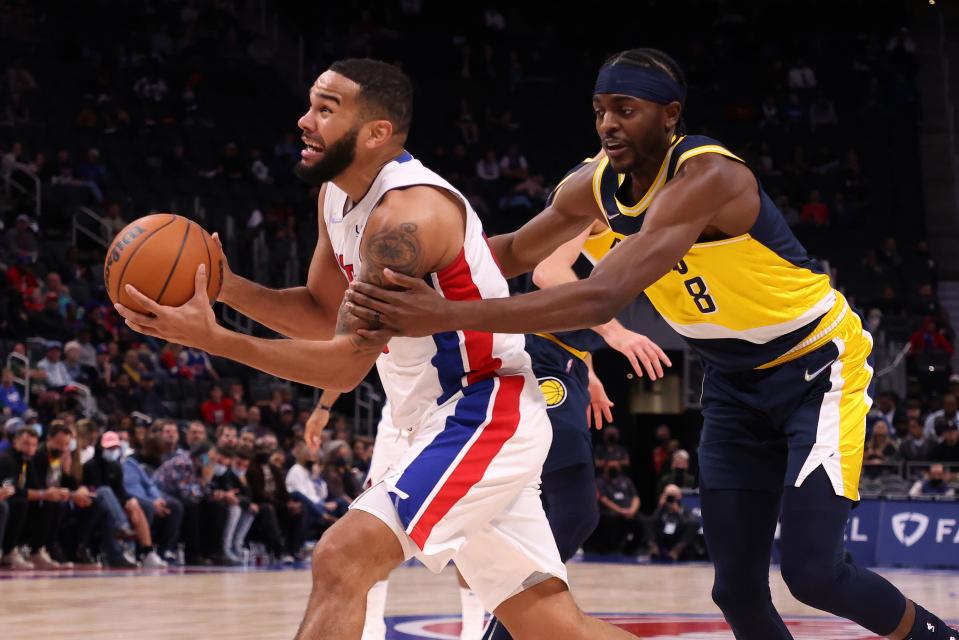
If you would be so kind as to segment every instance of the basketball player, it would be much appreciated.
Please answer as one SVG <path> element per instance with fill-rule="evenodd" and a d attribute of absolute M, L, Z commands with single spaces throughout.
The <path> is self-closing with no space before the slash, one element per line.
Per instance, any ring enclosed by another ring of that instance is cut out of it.
<path fill-rule="evenodd" d="M 700 449 L 702 509 L 706 539 L 716 572 L 713 594 L 737 638 L 763 640 L 791 637 L 769 598 L 768 573 L 771 545 L 781 509 L 782 574 L 793 595 L 804 603 L 857 622 L 874 633 L 896 639 L 956 639 L 959 634 L 874 573 L 844 561 L 843 535 L 850 508 L 857 502 L 872 370 L 866 362 L 873 342 L 856 315 L 792 234 L 776 207 L 741 160 L 714 139 L 684 134 L 681 118 L 687 88 L 681 70 L 673 60 L 657 50 L 639 49 L 615 54 L 600 68 L 592 100 L 603 153 L 568 179 L 550 207 L 518 231 L 490 241 L 511 246 L 500 258 L 508 277 L 532 268 L 586 218 L 600 220 L 603 234 L 593 237 L 597 258 L 606 254 L 587 279 L 520 296 L 472 302 L 449 302 L 415 279 L 387 272 L 387 282 L 410 289 L 402 294 L 355 282 L 347 306 L 356 316 L 383 325 L 379 330 L 358 330 L 366 338 L 459 330 L 525 333 L 587 327 L 606 321 L 643 291 L 669 324 L 683 336 L 704 361 L 703 428 Z"/>
<path fill-rule="evenodd" d="M 640 377 L 644 367 L 651 380 L 656 380 L 671 363 L 661 348 L 647 337 L 628 330 L 615 319 L 595 329 L 527 336 L 526 343 L 534 372 L 546 401 L 553 437 L 541 479 L 541 499 L 562 560 L 567 563 L 595 529 L 599 516 L 595 490 L 595 473 L 589 428 L 591 423 L 601 430 L 603 420 L 612 421 L 612 405 L 592 368 L 590 352 L 607 344 L 622 352 L 631 362 Z M 583 242 L 579 236 L 537 266 L 533 278 L 535 283 L 544 287 L 575 279 L 577 273 L 587 273 L 592 268 L 585 254 L 569 255 L 575 246 Z M 371 486 L 381 479 L 392 462 L 401 458 L 405 443 L 393 425 L 387 404 L 382 410 L 366 485 Z M 462 577 L 458 575 L 462 615 L 461 640 L 486 639 L 507 640 L 511 635 L 494 617 L 483 636 L 484 608 Z M 386 632 L 384 617 L 388 585 L 385 579 L 373 586 L 368 595 L 363 640 L 384 640 Z M 305 438 L 314 450 L 318 450 L 321 433 L 328 423 L 331 409 L 340 393 L 325 389 L 306 426 Z"/>
<path fill-rule="evenodd" d="M 355 387 L 376 363 L 392 408 L 392 419 L 408 441 L 408 450 L 383 481 L 361 494 L 348 513 L 326 532 L 312 555 L 313 588 L 298 638 L 326 640 L 361 637 L 367 591 L 404 560 L 414 556 L 435 572 L 452 560 L 485 605 L 499 617 L 516 638 L 630 638 L 629 634 L 581 613 L 569 594 L 566 575 L 538 496 L 539 475 L 551 441 L 545 406 L 520 337 L 477 332 L 449 332 L 417 339 L 365 340 L 349 329 L 345 309 L 337 317 L 323 304 L 324 328 L 307 330 L 332 335 L 332 340 L 262 339 L 231 332 L 217 324 L 206 294 L 206 275 L 202 266 L 197 269 L 195 298 L 180 307 L 162 307 L 128 286 L 128 291 L 149 313 L 116 307 L 134 330 L 239 361 L 270 374 L 317 387 L 345 390 Z M 312 267 L 337 283 L 317 294 L 325 301 L 346 278 L 383 283 L 383 268 L 427 279 L 445 296 L 458 300 L 508 295 L 507 285 L 484 238 L 478 218 L 463 195 L 404 151 L 412 113 L 411 82 L 396 67 L 370 59 L 335 62 L 311 87 L 309 110 L 299 120 L 305 146 L 296 174 L 321 188 L 319 196 L 320 240 Z M 239 306 L 273 305 L 294 334 L 298 310 L 317 304 L 308 291 L 270 293 L 256 289 L 260 299 L 232 300 Z M 287 307 L 278 302 L 288 295 L 294 301 Z"/>

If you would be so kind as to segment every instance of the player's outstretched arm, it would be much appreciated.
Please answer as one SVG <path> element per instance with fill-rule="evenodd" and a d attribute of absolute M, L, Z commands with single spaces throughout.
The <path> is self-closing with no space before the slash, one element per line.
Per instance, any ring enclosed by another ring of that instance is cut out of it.
<path fill-rule="evenodd" d="M 558 248 L 578 235 L 603 216 L 593 197 L 592 180 L 595 165 L 587 164 L 557 187 L 549 204 L 546 208 L 515 232 L 495 236 L 489 239 L 489 244 L 504 275 L 511 278 L 531 271 Z"/>
<path fill-rule="evenodd" d="M 608 345 L 623 354 L 629 361 L 637 375 L 642 377 L 646 371 L 652 381 L 664 376 L 663 367 L 671 367 L 671 361 L 657 344 L 645 336 L 626 328 L 615 318 L 606 323 L 591 328 L 602 337 Z M 533 272 L 533 281 L 540 289 L 576 281 L 578 277 L 574 271 L 573 266 L 581 252 L 587 239 L 591 233 L 599 233 L 607 228 L 604 223 L 595 222 L 577 237 L 561 246 L 535 268 Z"/>
<path fill-rule="evenodd" d="M 388 338 L 370 338 L 357 335 L 348 321 L 345 306 L 341 308 L 335 337 L 329 341 L 294 339 L 262 339 L 234 332 L 217 324 L 206 294 L 206 275 L 202 265 L 197 272 L 194 297 L 181 307 L 169 307 L 157 304 L 129 285 L 127 292 L 152 315 L 137 313 L 119 304 L 116 308 L 131 328 L 142 333 L 232 359 L 278 377 L 334 391 L 348 391 L 355 387 L 369 371 Z M 417 279 L 451 262 L 462 246 L 464 225 L 461 210 L 435 189 L 420 187 L 389 194 L 367 224 L 361 249 L 364 261 L 358 280 L 383 284 L 383 269 L 389 269 Z"/>
<path fill-rule="evenodd" d="M 464 302 L 450 302 L 439 296 L 422 282 L 386 271 L 387 281 L 406 290 L 401 292 L 385 290 L 365 283 L 354 283 L 347 295 L 350 313 L 360 322 L 366 322 L 376 314 L 384 326 L 376 332 L 358 328 L 359 335 L 371 338 L 384 335 L 420 336 L 443 331 L 472 330 L 506 333 L 526 333 L 587 328 L 608 322 L 619 311 L 679 262 L 708 226 L 712 226 L 729 235 L 740 235 L 750 229 L 758 211 L 758 196 L 755 178 L 744 166 L 711 153 L 688 160 L 678 176 L 663 188 L 645 215 L 643 231 L 625 240 L 606 256 L 587 279 L 513 297 Z"/>
<path fill-rule="evenodd" d="M 338 311 L 347 283 L 336 261 L 325 226 L 322 206 L 326 187 L 320 190 L 318 202 L 318 241 L 311 260 L 306 286 L 283 289 L 271 289 L 233 273 L 224 259 L 223 287 L 217 299 L 257 322 L 287 337 L 317 340 L 327 340 L 333 337 Z"/>

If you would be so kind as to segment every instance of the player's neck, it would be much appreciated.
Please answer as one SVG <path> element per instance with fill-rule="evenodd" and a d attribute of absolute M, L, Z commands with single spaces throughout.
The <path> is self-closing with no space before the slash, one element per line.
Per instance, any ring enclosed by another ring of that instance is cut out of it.
<path fill-rule="evenodd" d="M 361 160 L 357 158 L 348 169 L 333 179 L 333 183 L 347 194 L 354 204 L 363 199 L 384 166 L 398 156 L 403 151 L 390 148 L 371 155 L 368 159 Z"/>

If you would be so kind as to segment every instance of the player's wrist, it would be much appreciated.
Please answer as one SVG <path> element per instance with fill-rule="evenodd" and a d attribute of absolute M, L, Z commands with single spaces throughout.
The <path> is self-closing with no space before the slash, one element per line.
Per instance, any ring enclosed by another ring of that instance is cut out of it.
<path fill-rule="evenodd" d="M 226 268 L 223 271 L 223 280 L 220 292 L 217 300 L 229 306 L 234 307 L 234 302 L 239 296 L 245 284 L 249 282 L 244 278 L 235 274 L 230 269 Z"/>

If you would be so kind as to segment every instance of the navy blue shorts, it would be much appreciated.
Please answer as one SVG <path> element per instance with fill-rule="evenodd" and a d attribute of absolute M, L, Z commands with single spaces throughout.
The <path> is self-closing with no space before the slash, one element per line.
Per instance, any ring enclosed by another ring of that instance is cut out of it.
<path fill-rule="evenodd" d="M 526 348 L 531 357 L 534 374 L 537 378 L 547 403 L 548 414 L 553 430 L 553 441 L 542 473 L 546 473 L 570 466 L 593 462 L 591 438 L 586 422 L 586 414 L 589 404 L 588 381 L 588 371 L 586 363 L 555 343 L 536 335 L 527 335 Z"/>
<path fill-rule="evenodd" d="M 855 315 L 849 314 L 834 339 L 796 359 L 768 369 L 726 373 L 707 364 L 703 386 L 703 406 L 704 424 L 699 451 L 701 484 L 708 489 L 754 489 L 781 491 L 783 486 L 799 486 L 818 466 L 824 468 L 837 494 L 857 501 L 865 438 L 865 419 L 871 405 L 868 389 L 873 373 L 867 361 L 873 342 Z"/>

